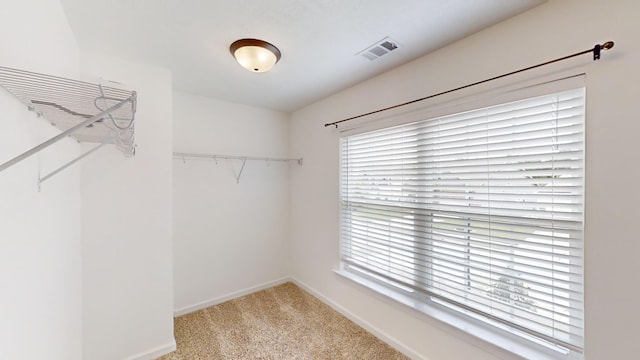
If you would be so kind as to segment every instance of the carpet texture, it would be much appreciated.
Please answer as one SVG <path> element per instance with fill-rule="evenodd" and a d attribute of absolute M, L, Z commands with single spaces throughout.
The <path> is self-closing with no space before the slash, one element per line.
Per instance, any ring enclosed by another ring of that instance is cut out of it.
<path fill-rule="evenodd" d="M 175 336 L 177 344 L 177 351 L 158 358 L 162 360 L 265 359 L 343 359 L 391 360 L 408 358 L 292 283 L 287 283 L 258 292 L 192 313 L 175 318 Z"/>

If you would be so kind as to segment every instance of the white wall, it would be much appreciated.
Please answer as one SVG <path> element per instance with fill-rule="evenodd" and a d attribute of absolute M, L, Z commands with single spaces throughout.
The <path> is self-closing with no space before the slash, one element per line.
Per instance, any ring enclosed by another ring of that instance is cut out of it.
<path fill-rule="evenodd" d="M 174 253 L 175 305 L 176 313 L 182 313 L 213 304 L 239 293 L 279 279 L 290 274 L 288 251 L 289 207 L 289 166 L 299 166 L 275 162 L 270 164 L 260 161 L 247 161 L 238 184 L 235 177 L 241 166 L 241 161 L 219 161 L 217 166 L 213 160 L 189 160 L 173 159 L 174 221 Z M 180 152 L 269 157 L 286 157 L 288 153 L 288 115 L 282 113 L 174 91 L 174 127 L 173 150 Z"/>
<path fill-rule="evenodd" d="M 123 83 L 138 92 L 135 134 L 137 146 L 136 157 L 125 158 L 115 148 L 101 149 L 82 162 L 82 221 L 83 309 L 84 359 L 98 360 L 129 359 L 150 359 L 174 349 L 173 330 L 172 245 L 172 171 L 171 167 L 172 113 L 171 73 L 166 69 L 122 61 L 95 54 L 81 53 L 81 68 L 84 73 Z"/>
<path fill-rule="evenodd" d="M 603 60 L 592 64 L 589 56 L 566 62 L 556 69 L 587 65 L 587 124 L 585 269 L 586 293 L 586 359 L 628 359 L 637 357 L 635 338 L 640 333 L 639 290 L 635 285 L 640 263 L 636 259 L 640 246 L 636 233 L 640 195 L 640 169 L 637 165 L 638 143 L 637 98 L 640 93 L 640 49 L 638 19 L 640 2 L 633 0 L 602 1 L 596 0 L 552 0 L 543 5 L 406 65 L 298 111 L 292 115 L 291 152 L 305 157 L 305 166 L 292 170 L 291 243 L 294 276 L 354 315 L 367 320 L 371 325 L 422 357 L 435 360 L 513 358 L 508 353 L 375 294 L 333 274 L 339 265 L 338 236 L 338 132 L 324 128 L 323 123 L 420 97 L 592 47 L 596 43 L 614 39 L 616 45 L 613 50 L 603 53 Z M 539 77 L 552 69 L 547 68 L 530 74 Z"/>
<path fill-rule="evenodd" d="M 38 172 L 48 172 L 79 155 L 79 147 L 73 140 L 65 139 L 55 145 L 0 173 L 0 307 L 3 311 L 0 327 L 0 359 L 81 359 L 81 321 L 80 198 L 80 176 L 78 168 L 70 168 L 43 184 L 42 193 L 37 191 Z M 72 76 L 77 73 L 77 46 L 58 1 L 28 0 L 17 2 L 2 0 L 0 6 L 0 66 L 31 70 L 55 75 Z M 0 88 L 0 164 L 59 133 L 46 120 L 38 118 L 16 99 Z"/>

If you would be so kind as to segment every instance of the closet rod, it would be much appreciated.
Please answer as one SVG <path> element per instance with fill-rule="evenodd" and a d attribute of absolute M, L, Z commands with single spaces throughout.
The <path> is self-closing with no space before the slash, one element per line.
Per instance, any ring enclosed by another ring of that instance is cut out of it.
<path fill-rule="evenodd" d="M 299 165 L 303 165 L 303 158 L 285 158 L 263 157 L 244 156 L 224 155 L 210 154 L 188 153 L 174 152 L 173 154 L 174 158 L 183 158 L 181 159 L 191 158 L 210 159 L 214 160 L 218 159 L 235 160 L 248 160 L 269 161 L 288 162 L 292 161 L 296 161 Z"/>
<path fill-rule="evenodd" d="M 383 108 L 366 113 L 354 116 L 330 123 L 323 124 L 325 127 L 332 126 L 338 127 L 338 124 L 370 115 L 401 107 L 450 93 L 485 83 L 540 67 L 589 53 L 593 53 L 593 60 L 600 60 L 600 53 L 602 49 L 608 50 L 614 47 L 614 41 L 607 41 L 601 45 L 597 44 L 592 48 L 586 50 L 531 66 L 507 73 L 452 89 L 434 94 L 428 96 L 413 100 Z"/>
<path fill-rule="evenodd" d="M 130 102 L 135 105 L 136 98 L 136 94 L 134 91 L 132 96 L 112 106 L 89 118 L 44 142 L 0 165 L 0 172 L 13 165 L 23 160 L 57 142 L 78 130 L 88 126 L 105 117 L 124 106 L 126 104 Z"/>

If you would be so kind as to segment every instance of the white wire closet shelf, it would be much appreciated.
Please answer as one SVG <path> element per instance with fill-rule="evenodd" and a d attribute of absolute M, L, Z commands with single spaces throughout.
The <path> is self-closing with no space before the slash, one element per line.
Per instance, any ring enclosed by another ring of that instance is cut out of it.
<path fill-rule="evenodd" d="M 49 121 L 60 130 L 60 134 L 5 162 L 0 164 L 0 172 L 64 138 L 70 136 L 80 142 L 98 143 L 98 146 L 38 180 L 42 182 L 106 144 L 114 144 L 126 157 L 135 155 L 134 130 L 136 106 L 136 92 L 102 85 L 0 66 L 0 86 L 25 104 L 28 108 Z"/>
<path fill-rule="evenodd" d="M 268 163 L 271 162 L 295 162 L 302 167 L 303 163 L 303 158 L 292 158 L 270 157 L 243 156 L 239 155 L 206 154 L 205 154 L 198 153 L 173 152 L 174 159 L 181 159 L 185 164 L 187 159 L 205 159 L 214 160 L 217 164 L 219 160 L 237 160 L 242 161 L 240 170 L 236 176 L 236 182 L 239 184 L 241 176 L 245 167 L 247 161 L 264 161 Z"/>

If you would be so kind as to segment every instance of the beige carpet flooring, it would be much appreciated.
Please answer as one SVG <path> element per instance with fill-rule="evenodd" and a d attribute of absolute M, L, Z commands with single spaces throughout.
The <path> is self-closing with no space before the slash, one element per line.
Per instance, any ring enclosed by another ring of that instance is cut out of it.
<path fill-rule="evenodd" d="M 177 343 L 177 350 L 160 358 L 162 360 L 265 359 L 342 359 L 390 360 L 409 359 L 292 283 L 287 283 L 258 292 L 192 313 L 175 318 L 175 336 Z"/>

